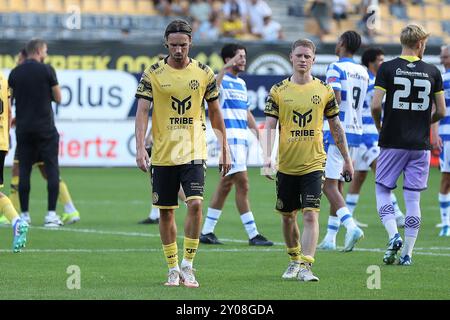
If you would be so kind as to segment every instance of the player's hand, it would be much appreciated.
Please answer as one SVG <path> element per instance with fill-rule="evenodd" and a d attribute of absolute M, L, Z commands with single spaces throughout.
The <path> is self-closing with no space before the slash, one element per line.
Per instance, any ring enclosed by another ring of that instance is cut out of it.
<path fill-rule="evenodd" d="M 274 180 L 273 175 L 273 171 L 271 159 L 266 159 L 264 162 L 263 166 L 263 170 L 264 176 L 270 180 Z"/>
<path fill-rule="evenodd" d="M 438 135 L 434 137 L 433 136 L 432 143 L 432 148 L 434 149 L 438 149 L 436 150 L 442 151 L 443 146 L 443 142 L 440 136 Z"/>
<path fill-rule="evenodd" d="M 219 173 L 220 171 L 223 178 L 230 170 L 231 168 L 231 156 L 229 148 L 228 143 L 225 143 L 222 149 L 222 150 L 219 161 Z"/>
<path fill-rule="evenodd" d="M 137 165 L 142 171 L 147 172 L 149 171 L 150 167 L 150 159 L 146 150 L 144 149 L 146 148 L 141 148 L 137 150 L 136 157 L 136 161 Z"/>
<path fill-rule="evenodd" d="M 353 178 L 354 172 L 353 165 L 351 159 L 344 161 L 343 170 L 343 171 L 341 174 L 344 178 L 346 182 L 350 182 Z"/>
<path fill-rule="evenodd" d="M 241 59 L 241 55 L 239 54 L 237 54 L 227 62 L 223 67 L 223 68 L 227 68 L 235 66 L 238 64 L 240 59 Z"/>

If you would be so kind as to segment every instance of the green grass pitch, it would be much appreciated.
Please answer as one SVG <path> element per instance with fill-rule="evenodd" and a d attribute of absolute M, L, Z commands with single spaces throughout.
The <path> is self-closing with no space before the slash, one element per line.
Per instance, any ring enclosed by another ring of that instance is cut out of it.
<path fill-rule="evenodd" d="M 0 299 L 146 299 L 183 300 L 196 299 L 221 300 L 242 299 L 247 300 L 364 299 L 449 299 L 450 238 L 440 238 L 435 224 L 440 221 L 437 197 L 440 175 L 437 169 L 431 169 L 428 190 L 422 193 L 422 225 L 411 267 L 384 266 L 381 259 L 388 239 L 376 211 L 373 174 L 366 181 L 355 217 L 370 224 L 365 230 L 365 237 L 357 246 L 357 250 L 349 253 L 317 251 L 314 272 L 321 278 L 319 283 L 303 283 L 296 281 L 284 281 L 280 278 L 289 261 L 283 243 L 280 218 L 274 211 L 275 188 L 274 183 L 259 175 L 259 169 L 249 169 L 251 206 L 260 232 L 277 244 L 269 248 L 250 247 L 234 204 L 234 194 L 230 194 L 215 233 L 226 244 L 221 246 L 201 245 L 195 261 L 200 288 L 196 289 L 163 287 L 167 272 L 157 225 L 144 226 L 136 223 L 147 216 L 150 206 L 149 177 L 134 168 L 62 168 L 61 173 L 81 214 L 81 222 L 55 230 L 46 230 L 42 226 L 46 209 L 46 187 L 37 170 L 33 171 L 30 209 L 32 224 L 27 247 L 19 254 L 11 253 L 11 228 L 0 227 Z M 217 168 L 210 168 L 207 174 L 204 214 L 219 177 Z M 81 273 L 81 288 L 71 290 L 66 287 L 71 274 L 67 272 L 69 266 L 78 266 Z M 366 272 L 370 266 L 380 266 L 380 289 L 367 289 L 368 278 L 373 274 Z M 325 233 L 328 214 L 328 201 L 323 196 L 320 217 L 320 241 Z M 178 228 L 178 244 L 182 255 L 184 210 L 183 204 L 176 213 Z M 338 237 L 338 246 L 343 246 L 345 230 L 341 227 Z M 403 210 L 403 199 L 400 187 L 396 193 Z M 8 184 L 10 171 L 6 170 L 5 175 Z M 63 213 L 59 204 L 58 213 Z M 10 192 L 7 185 L 4 191 Z"/>

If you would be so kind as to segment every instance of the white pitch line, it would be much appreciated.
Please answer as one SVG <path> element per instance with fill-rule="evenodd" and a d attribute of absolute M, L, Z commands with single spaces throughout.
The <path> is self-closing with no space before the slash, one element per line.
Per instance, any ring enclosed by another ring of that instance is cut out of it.
<path fill-rule="evenodd" d="M 31 228 L 35 229 L 55 232 L 60 231 L 80 233 L 87 233 L 109 235 L 114 235 L 134 237 L 160 237 L 160 234 L 133 232 L 111 231 L 92 229 L 85 229 L 69 228 L 65 227 L 61 228 L 49 228 L 34 226 Z M 95 253 L 99 252 L 103 253 L 130 252 L 150 252 L 161 251 L 161 249 L 147 249 L 144 248 L 140 249 L 36 249 L 24 250 L 24 252 L 44 252 L 55 253 L 59 252 L 74 253 Z M 199 251 L 206 252 L 267 252 L 284 251 L 284 249 L 261 247 L 257 248 L 251 248 L 247 249 L 237 248 L 212 248 L 208 249 L 204 248 L 199 249 Z M 450 247 L 431 247 L 429 248 L 415 248 L 415 254 L 418 255 L 446 256 L 450 256 L 450 254 L 445 253 L 425 252 L 420 251 L 441 251 L 450 250 Z M 386 249 L 376 248 L 355 248 L 354 251 L 369 252 L 384 252 Z M 222 238 L 223 242 L 244 243 L 248 243 L 247 240 L 228 239 Z M 285 247 L 284 246 L 285 244 L 281 242 L 276 242 L 273 244 Z M 0 249 L 0 252 L 10 252 L 10 250 Z M 182 239 L 184 237 L 180 235 L 178 238 Z M 338 247 L 338 251 L 343 248 Z"/>
<path fill-rule="evenodd" d="M 122 253 L 151 252 L 161 252 L 163 249 L 155 248 L 135 248 L 113 249 L 87 249 L 80 248 L 76 249 L 24 249 L 20 254 L 27 253 Z M 207 253 L 224 252 L 238 253 L 245 252 L 283 252 L 286 250 L 279 248 L 228 248 L 202 248 L 198 251 Z M 450 254 L 443 253 L 423 252 L 415 252 L 415 255 L 441 256 L 446 257 L 450 257 Z M 367 252 L 385 252 L 381 249 L 371 249 L 359 248 L 354 251 Z M 6 253 L 11 252 L 11 250 L 5 249 L 0 249 L 0 253 Z"/>
<path fill-rule="evenodd" d="M 95 234 L 114 235 L 135 237 L 160 237 L 159 232 L 158 234 L 152 233 L 133 232 L 113 231 L 109 231 L 93 229 L 82 229 L 66 227 L 58 228 L 49 228 L 36 226 L 32 226 L 33 229 L 45 230 L 48 231 L 60 231 L 80 233 L 90 233 Z M 450 250 L 450 247 L 418 247 L 413 249 L 416 251 L 427 251 L 431 250 L 442 251 Z M 230 239 L 224 238 L 220 239 L 225 242 L 240 243 L 248 243 L 248 240 Z M 385 251 L 385 249 L 376 248 L 370 249 L 371 248 L 361 249 L 361 250 L 374 251 L 378 252 Z M 274 242 L 275 245 L 285 246 L 284 242 Z M 179 239 L 184 239 L 184 236 L 178 236 Z M 353 249 L 356 251 L 360 250 L 359 248 Z M 344 248 L 342 247 L 338 247 L 338 250 Z"/>
<path fill-rule="evenodd" d="M 101 234 L 106 235 L 117 235 L 121 236 L 140 237 L 160 237 L 160 235 L 159 234 L 155 234 L 136 232 L 132 232 L 112 231 L 108 231 L 92 229 L 80 229 L 63 227 L 61 228 L 51 228 L 45 227 L 31 226 L 31 229 L 35 229 L 49 231 L 53 232 L 62 231 L 66 232 L 85 233 Z"/>
<path fill-rule="evenodd" d="M 101 205 L 108 206 L 120 204 L 133 205 L 140 205 L 144 204 L 147 205 L 151 205 L 152 201 L 149 197 L 149 201 L 141 200 L 127 200 L 125 199 L 121 201 L 122 200 L 94 200 L 96 199 L 88 200 L 81 200 L 77 199 L 76 204 L 89 205 L 94 205 L 96 206 Z M 47 200 L 33 200 L 33 203 L 42 204 L 47 204 Z"/>
<path fill-rule="evenodd" d="M 114 235 L 124 236 L 139 237 L 160 237 L 159 233 L 157 234 L 148 233 L 132 232 L 112 231 L 108 231 L 92 229 L 81 229 L 64 227 L 60 228 L 49 228 L 43 227 L 33 226 L 30 228 L 39 230 L 54 231 L 52 232 L 60 231 L 80 233 L 91 233 L 95 234 Z M 248 243 L 248 240 L 226 239 L 220 239 L 227 242 L 244 243 Z M 284 243 L 279 242 L 273 244 L 280 245 L 284 245 Z M 183 239 L 183 236 L 178 236 L 178 238 Z"/>

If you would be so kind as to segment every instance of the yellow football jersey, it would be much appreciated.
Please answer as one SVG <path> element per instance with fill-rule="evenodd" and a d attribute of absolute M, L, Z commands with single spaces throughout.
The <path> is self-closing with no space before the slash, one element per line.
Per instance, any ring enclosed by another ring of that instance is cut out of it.
<path fill-rule="evenodd" d="M 10 91 L 8 88 L 8 84 L 7 80 L 0 71 L 0 151 L 8 151 L 9 147 L 9 128 L 8 124 L 9 118 L 9 110 L 8 106 L 9 106 Z"/>
<path fill-rule="evenodd" d="M 195 160 L 207 160 L 206 139 L 205 105 L 203 100 L 212 101 L 220 97 L 213 71 L 207 66 L 197 61 L 192 58 L 186 68 L 179 70 L 168 66 L 166 58 L 149 67 L 144 71 L 137 90 L 136 97 L 146 99 L 153 102 L 152 128 L 153 142 L 151 161 L 153 165 L 165 166 L 180 165 Z"/>
<path fill-rule="evenodd" d="M 283 173 L 293 175 L 304 175 L 315 171 L 324 170 L 326 158 L 326 154 L 323 146 L 323 126 L 324 116 L 330 118 L 339 115 L 339 108 L 332 88 L 317 78 L 312 78 L 314 80 L 304 85 L 299 85 L 292 82 L 288 79 L 283 80 L 272 87 L 266 102 L 265 115 L 278 118 L 279 128 L 278 170 Z"/>

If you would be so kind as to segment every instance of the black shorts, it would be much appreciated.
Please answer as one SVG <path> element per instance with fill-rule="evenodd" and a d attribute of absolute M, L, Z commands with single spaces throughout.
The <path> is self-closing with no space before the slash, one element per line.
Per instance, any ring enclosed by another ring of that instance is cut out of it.
<path fill-rule="evenodd" d="M 43 161 L 40 155 L 35 155 L 34 157 L 33 164 L 35 164 L 39 165 L 43 164 Z M 19 153 L 18 149 L 19 149 L 17 144 L 16 146 L 14 156 L 14 160 L 13 158 L 14 163 L 19 163 L 19 157 L 18 153 Z"/>
<path fill-rule="evenodd" d="M 161 209 L 171 209 L 178 208 L 178 192 L 181 184 L 182 187 L 186 196 L 186 200 L 198 199 L 203 200 L 205 176 L 206 172 L 206 162 L 201 160 L 197 160 L 187 164 L 172 166 L 151 166 L 152 200 L 154 206 Z"/>
<path fill-rule="evenodd" d="M 295 210 L 301 209 L 304 210 L 320 211 L 320 203 L 324 178 L 324 171 L 316 171 L 300 176 L 289 175 L 278 171 L 276 178 L 277 199 L 276 206 L 276 210 L 285 213 L 289 213 Z"/>
<path fill-rule="evenodd" d="M 3 174 L 4 176 L 4 165 L 7 152 L 8 151 L 0 151 L 0 188 L 3 187 L 3 183 L 4 179 Z"/>

